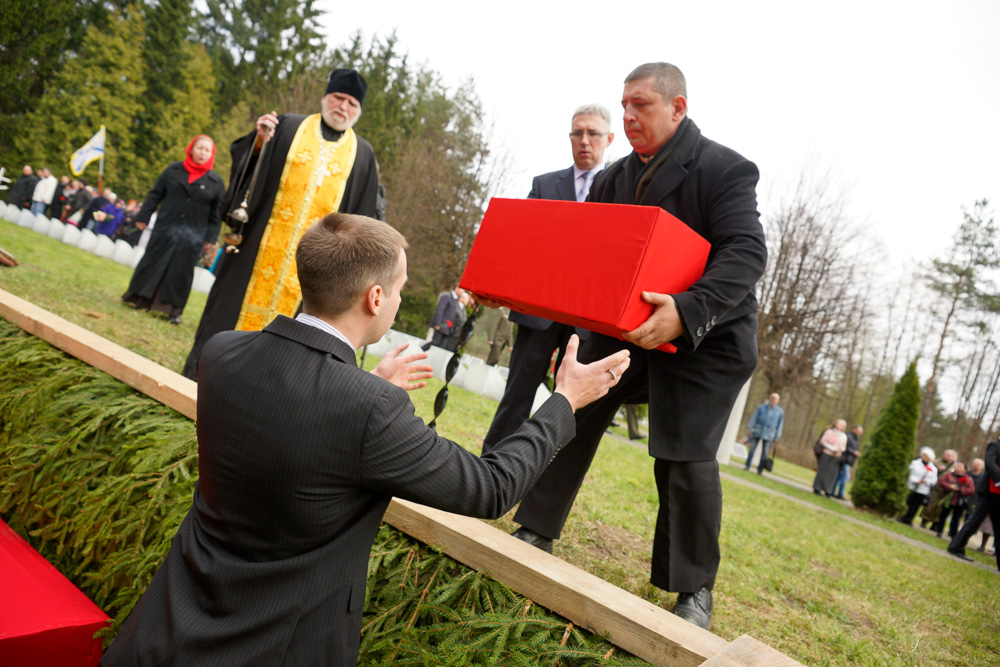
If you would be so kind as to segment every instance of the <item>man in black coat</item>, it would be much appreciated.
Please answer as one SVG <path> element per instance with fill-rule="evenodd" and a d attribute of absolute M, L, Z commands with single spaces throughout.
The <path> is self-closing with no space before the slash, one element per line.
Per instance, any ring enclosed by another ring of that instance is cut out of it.
<path fill-rule="evenodd" d="M 601 335 L 591 335 L 580 356 L 593 359 L 624 348 L 632 351 L 632 368 L 606 398 L 577 413 L 577 437 L 562 450 L 521 504 L 515 518 L 533 543 L 543 547 L 559 535 L 602 436 L 621 404 L 650 402 L 649 452 L 653 459 L 660 504 L 653 547 L 651 583 L 679 595 L 674 613 L 703 627 L 710 628 L 713 587 L 720 559 L 721 487 L 716 456 L 734 401 L 757 364 L 755 285 L 765 269 L 766 249 L 755 196 L 758 171 L 755 165 L 733 151 L 706 138 L 687 116 L 686 83 L 678 68 L 662 62 L 638 67 L 626 79 L 623 97 L 624 130 L 635 152 L 607 168 L 594 182 L 588 201 L 662 207 L 709 241 L 711 248 L 703 276 L 683 293 L 661 294 L 650 284 L 642 298 L 656 307 L 651 317 L 634 331 L 623 333 L 627 342 Z M 676 354 L 656 350 L 668 341 L 678 347 Z"/>
<path fill-rule="evenodd" d="M 457 348 L 457 334 L 460 327 L 459 318 L 459 310 L 465 307 L 462 303 L 462 297 L 465 293 L 463 289 L 457 286 L 452 289 L 440 294 L 430 324 L 433 332 L 431 341 L 422 345 L 422 349 L 426 351 L 432 345 L 453 351 Z M 454 345 L 452 345 L 452 338 L 454 338 Z"/>
<path fill-rule="evenodd" d="M 387 224 L 361 216 L 331 214 L 307 231 L 296 251 L 304 308 L 294 321 L 281 315 L 261 332 L 224 332 L 207 343 L 199 363 L 198 428 L 200 477 L 191 509 L 178 530 L 166 559 L 102 660 L 102 665 L 252 665 L 353 666 L 357 664 L 368 557 L 383 514 L 393 496 L 472 516 L 498 518 L 518 501 L 558 449 L 574 435 L 573 411 L 604 394 L 629 366 L 626 350 L 586 367 L 576 362 L 576 341 L 571 342 L 557 392 L 522 428 L 482 459 L 438 435 L 418 418 L 403 387 L 431 376 L 430 366 L 406 367 L 426 354 L 398 357 L 405 344 L 386 355 L 372 374 L 356 368 L 356 348 L 379 341 L 393 322 L 406 278 L 405 239 Z"/>
<path fill-rule="evenodd" d="M 8 203 L 17 205 L 21 208 L 30 208 L 33 192 L 40 178 L 34 174 L 31 166 L 25 165 L 23 168 L 22 173 L 11 187 L 8 193 Z"/>
<path fill-rule="evenodd" d="M 947 549 L 948 552 L 964 560 L 972 561 L 973 559 L 965 554 L 965 547 L 971 536 L 977 532 L 988 516 L 995 530 L 1000 524 L 1000 493 L 991 490 L 991 484 L 1000 491 L 1000 443 L 996 440 L 988 444 L 984 457 L 985 471 L 976 482 L 975 506 L 965 523 L 951 541 Z M 995 549 L 998 568 L 1000 570 L 1000 549 Z"/>
<path fill-rule="evenodd" d="M 539 385 L 545 380 L 554 351 L 559 350 L 556 362 L 556 373 L 563 357 L 567 342 L 574 331 L 573 327 L 542 318 L 511 311 L 509 321 L 518 325 L 505 389 L 490 428 L 484 439 L 483 451 L 487 452 L 498 442 L 518 429 L 529 414 Z M 595 104 L 580 106 L 572 115 L 570 135 L 574 164 L 568 168 L 536 176 L 527 198 L 583 202 L 586 198 L 594 179 L 605 167 L 604 153 L 615 137 L 610 130 L 611 114 L 605 107 Z M 580 329 L 575 332 L 585 341 L 589 332 Z"/>
<path fill-rule="evenodd" d="M 354 69 L 336 69 L 330 74 L 320 113 L 309 116 L 266 114 L 258 118 L 255 130 L 232 144 L 232 167 L 229 187 L 219 207 L 223 219 L 243 202 L 262 150 L 266 154 L 256 183 L 246 202 L 248 219 L 238 251 L 222 254 L 192 348 L 185 363 L 184 375 L 194 380 L 201 348 L 213 334 L 227 330 L 259 330 L 278 314 L 293 315 L 299 307 L 300 297 L 294 275 L 294 248 L 305 229 L 324 215 L 334 211 L 376 216 L 377 174 L 373 147 L 351 129 L 360 117 L 368 85 Z"/>

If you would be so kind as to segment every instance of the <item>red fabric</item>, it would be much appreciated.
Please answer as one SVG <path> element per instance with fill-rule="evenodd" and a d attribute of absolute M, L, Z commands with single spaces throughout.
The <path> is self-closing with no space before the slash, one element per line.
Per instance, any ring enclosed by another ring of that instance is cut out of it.
<path fill-rule="evenodd" d="M 0 592 L 0 665 L 31 665 L 35 667 L 97 667 L 102 655 L 101 640 L 92 638 L 95 632 L 109 624 L 108 617 L 6 524 L 0 520 Z"/>
<path fill-rule="evenodd" d="M 192 150 L 195 144 L 199 139 L 204 138 L 211 141 L 211 138 L 206 135 L 196 135 L 190 142 L 186 150 L 186 156 L 183 165 L 189 176 L 189 184 L 192 183 L 214 167 L 215 149 L 214 141 L 212 144 L 212 152 L 210 158 L 204 163 L 200 165 L 196 164 L 192 157 Z"/>
<path fill-rule="evenodd" d="M 513 310 L 617 337 L 647 321 L 654 308 L 641 300 L 642 290 L 670 294 L 683 292 L 702 275 L 710 248 L 709 243 L 677 218 L 657 207 L 541 200 L 536 199 L 519 200 L 492 198 L 475 240 L 460 284 L 464 289 L 499 302 Z M 659 349 L 676 351 L 669 342 Z"/>

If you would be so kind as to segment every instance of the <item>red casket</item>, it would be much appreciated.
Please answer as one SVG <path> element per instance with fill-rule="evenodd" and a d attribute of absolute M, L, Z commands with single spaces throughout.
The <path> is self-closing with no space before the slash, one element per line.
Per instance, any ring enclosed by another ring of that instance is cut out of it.
<path fill-rule="evenodd" d="M 7 667 L 95 667 L 102 657 L 101 640 L 93 638 L 94 633 L 108 624 L 108 617 L 69 581 L 5 523 L 0 521 L 0 630 L 0 665 Z"/>
<path fill-rule="evenodd" d="M 526 199 L 522 200 L 493 198 L 474 242 L 460 285 L 470 292 L 496 300 L 514 310 L 616 337 L 641 325 L 653 313 L 653 306 L 642 301 L 641 292 L 676 293 L 684 291 L 702 275 L 710 248 L 708 242 L 678 219 L 658 207 Z M 673 345 L 666 344 L 660 348 L 673 351 Z"/>

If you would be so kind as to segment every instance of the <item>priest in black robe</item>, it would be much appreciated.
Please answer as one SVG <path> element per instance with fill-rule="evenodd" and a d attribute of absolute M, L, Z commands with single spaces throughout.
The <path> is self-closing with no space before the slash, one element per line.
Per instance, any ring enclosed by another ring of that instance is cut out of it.
<path fill-rule="evenodd" d="M 237 251 L 223 254 L 184 370 L 184 375 L 196 380 L 197 364 L 203 345 L 217 332 L 232 330 L 260 330 L 279 314 L 295 316 L 301 300 L 293 252 L 300 237 L 315 221 L 335 211 L 375 217 L 378 180 L 372 146 L 351 129 L 360 116 L 368 86 L 359 73 L 351 69 L 336 69 L 331 73 L 319 113 L 308 116 L 293 114 L 267 114 L 258 118 L 255 130 L 231 144 L 232 166 L 229 187 L 219 207 L 223 217 L 246 201 L 247 219 Z M 252 190 L 247 195 L 256 165 L 263 155 L 263 161 Z"/>

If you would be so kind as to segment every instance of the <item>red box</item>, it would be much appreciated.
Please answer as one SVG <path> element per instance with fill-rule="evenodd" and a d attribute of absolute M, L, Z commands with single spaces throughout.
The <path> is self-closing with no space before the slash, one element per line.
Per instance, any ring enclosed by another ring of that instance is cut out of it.
<path fill-rule="evenodd" d="M 525 200 L 493 198 L 490 203 L 471 250 L 460 286 L 472 292 L 498 301 L 514 310 L 616 337 L 639 326 L 653 313 L 653 306 L 641 300 L 642 290 L 670 294 L 684 291 L 703 274 L 711 244 L 678 219 L 658 207 L 529 199 Z M 659 349 L 676 350 L 669 342 Z"/>
<path fill-rule="evenodd" d="M 101 640 L 92 638 L 96 631 L 108 625 L 109 619 L 103 612 L 5 523 L 0 521 L 0 609 L 0 665 L 30 665 L 34 667 L 96 667 L 102 657 Z"/>

